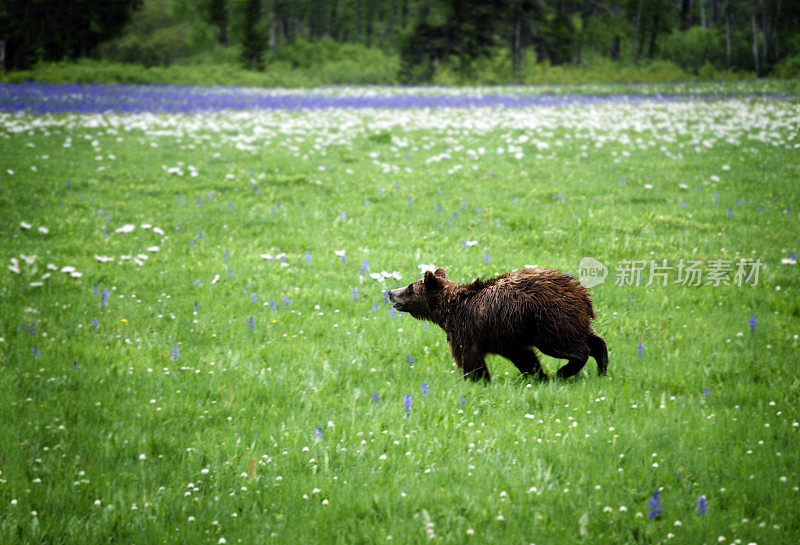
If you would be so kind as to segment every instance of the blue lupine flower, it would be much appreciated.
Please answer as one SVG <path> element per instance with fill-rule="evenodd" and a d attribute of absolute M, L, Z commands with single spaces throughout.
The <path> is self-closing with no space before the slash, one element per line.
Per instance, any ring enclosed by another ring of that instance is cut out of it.
<path fill-rule="evenodd" d="M 232 202 L 228 202 L 228 207 L 230 211 L 234 211 L 234 206 Z"/>
<path fill-rule="evenodd" d="M 371 398 L 372 400 L 372 402 L 376 404 L 380 402 L 380 397 L 377 393 L 373 393 Z"/>
<path fill-rule="evenodd" d="M 251 295 L 251 303 L 253 304 L 257 303 L 258 299 L 257 293 L 255 292 L 254 291 Z"/>
<path fill-rule="evenodd" d="M 269 308 L 274 312 L 276 312 L 278 310 L 276 302 L 275 303 L 274 299 L 271 299 L 269 302 Z"/>
<path fill-rule="evenodd" d="M 253 331 L 255 327 L 255 323 L 254 318 L 253 316 L 250 316 L 248 320 L 248 324 L 251 331 Z"/>
<path fill-rule="evenodd" d="M 228 272 L 230 277 L 232 277 L 236 274 L 235 273 L 233 269 L 229 267 Z"/>
<path fill-rule="evenodd" d="M 310 252 L 307 251 L 305 254 L 305 259 L 306 263 L 310 265 L 312 260 L 312 256 Z"/>
<path fill-rule="evenodd" d="M 80 367 L 77 363 L 77 361 L 73 361 L 73 365 L 74 369 L 79 370 L 80 368 Z"/>
<path fill-rule="evenodd" d="M 105 307 L 109 298 L 109 293 L 108 289 L 103 289 L 101 293 L 101 298 L 100 305 L 101 307 Z"/>
<path fill-rule="evenodd" d="M 40 355 L 40 353 L 37 347 L 33 347 L 32 349 L 32 353 L 34 357 L 39 357 Z"/>
<path fill-rule="evenodd" d="M 408 197 L 408 204 L 410 207 L 413 203 L 413 197 Z"/>
<path fill-rule="evenodd" d="M 698 508 L 698 514 L 699 516 L 703 516 L 707 513 L 708 504 L 705 496 L 701 495 L 698 500 L 697 504 Z"/>
<path fill-rule="evenodd" d="M 353 288 L 352 290 L 351 297 L 354 301 L 358 299 L 359 295 L 357 288 Z"/>
<path fill-rule="evenodd" d="M 466 400 L 464 396 L 460 396 L 460 398 L 458 404 L 459 406 L 463 406 L 466 402 Z"/>
<path fill-rule="evenodd" d="M 564 195 L 560 193 L 556 193 L 555 195 L 555 199 L 558 200 L 562 200 L 564 199 Z"/>
<path fill-rule="evenodd" d="M 441 204 L 436 204 L 435 208 L 437 213 L 440 213 L 442 209 L 442 208 Z"/>
<path fill-rule="evenodd" d="M 662 506 L 660 500 L 660 492 L 657 490 L 655 490 L 649 501 L 648 506 L 648 516 L 650 519 L 654 519 L 661 515 L 663 511 Z"/>
<path fill-rule="evenodd" d="M 643 354 L 644 348 L 641 342 L 639 342 L 636 348 L 638 356 L 641 357 Z"/>
<path fill-rule="evenodd" d="M 224 262 L 226 262 L 226 264 L 229 260 L 229 252 L 230 251 L 226 250 L 224 256 Z"/>
<path fill-rule="evenodd" d="M 483 212 L 482 208 L 478 208 L 476 211 L 477 214 L 479 215 L 483 213 Z"/>
<path fill-rule="evenodd" d="M 173 361 L 177 361 L 179 357 L 179 347 L 176 343 L 173 348 L 171 358 Z"/>
<path fill-rule="evenodd" d="M 491 254 L 487 253 L 484 258 L 484 261 L 487 266 L 490 262 L 490 255 Z"/>
<path fill-rule="evenodd" d="M 626 182 L 624 177 L 621 177 L 620 180 L 620 187 L 624 187 Z"/>
<path fill-rule="evenodd" d="M 710 396 L 710 391 L 706 388 L 705 387 L 702 391 L 702 395 L 707 398 L 711 397 Z"/>
<path fill-rule="evenodd" d="M 757 322 L 755 316 L 751 316 L 749 320 L 749 325 L 751 329 L 751 335 L 754 335 L 757 324 Z"/>
<path fill-rule="evenodd" d="M 687 207 L 687 203 L 685 201 L 681 203 L 681 207 L 684 209 L 688 208 Z"/>
<path fill-rule="evenodd" d="M 291 301 L 288 296 L 284 296 L 282 299 L 284 306 L 289 306 L 291 303 Z"/>
<path fill-rule="evenodd" d="M 202 199 L 203 198 L 199 197 L 197 202 L 197 206 L 200 207 L 202 207 Z"/>
<path fill-rule="evenodd" d="M 734 217 L 733 211 L 732 207 L 729 207 L 727 215 L 728 218 L 731 219 Z"/>
<path fill-rule="evenodd" d="M 414 362 L 415 361 L 413 356 L 412 355 L 408 355 L 406 359 L 407 364 L 408 362 L 409 368 L 413 368 Z"/>
<path fill-rule="evenodd" d="M 96 320 L 98 319 L 93 319 L 91 323 L 91 325 L 94 329 L 96 331 L 99 324 L 100 323 Z"/>
<path fill-rule="evenodd" d="M 346 221 L 347 217 L 346 213 L 344 212 L 342 212 L 340 216 L 341 221 Z"/>
<path fill-rule="evenodd" d="M 396 309 L 393 306 L 390 310 L 389 314 L 390 318 L 395 319 L 396 319 L 398 313 Z"/>
<path fill-rule="evenodd" d="M 409 413 L 410 413 L 412 406 L 412 397 L 410 393 L 406 393 L 404 397 L 403 406 L 405 411 Z"/>
<path fill-rule="evenodd" d="M 374 313 L 379 311 L 379 304 L 377 302 L 373 304 L 372 310 Z"/>
<path fill-rule="evenodd" d="M 316 427 L 314 431 L 315 436 L 317 440 L 321 440 L 323 437 L 322 427 Z"/>
<path fill-rule="evenodd" d="M 199 310 L 199 306 L 197 301 L 196 301 L 193 308 L 194 312 L 197 312 Z"/>
<path fill-rule="evenodd" d="M 368 261 L 364 260 L 359 271 L 360 276 L 361 275 L 365 275 L 368 270 L 369 270 L 370 266 Z"/>
<path fill-rule="evenodd" d="M 198 279 L 193 282 L 194 287 L 195 286 L 199 286 L 200 284 L 200 280 Z"/>
<path fill-rule="evenodd" d="M 422 394 L 422 395 L 427 396 L 429 392 L 428 390 L 428 386 L 426 382 L 423 382 L 421 386 L 420 385 L 420 390 Z"/>

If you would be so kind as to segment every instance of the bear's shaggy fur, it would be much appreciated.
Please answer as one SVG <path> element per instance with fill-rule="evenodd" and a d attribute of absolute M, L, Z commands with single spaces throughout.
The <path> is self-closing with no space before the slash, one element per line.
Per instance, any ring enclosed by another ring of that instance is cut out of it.
<path fill-rule="evenodd" d="M 555 270 L 540 268 L 521 269 L 486 280 L 478 279 L 469 284 L 458 284 L 447 279 L 444 269 L 439 268 L 434 272 L 427 271 L 422 279 L 406 287 L 388 291 L 389 298 L 397 310 L 409 313 L 413 318 L 433 322 L 444 330 L 454 359 L 466 379 L 490 381 L 490 375 L 484 359 L 487 353 L 500 355 L 512 361 L 521 373 L 547 379 L 533 347 L 554 358 L 567 359 L 568 363 L 557 371 L 560 378 L 572 377 L 583 368 L 590 355 L 597 361 L 599 375 L 607 372 L 608 354 L 605 341 L 594 333 L 590 321 L 596 317 L 590 297 L 584 288 L 570 277 Z"/>

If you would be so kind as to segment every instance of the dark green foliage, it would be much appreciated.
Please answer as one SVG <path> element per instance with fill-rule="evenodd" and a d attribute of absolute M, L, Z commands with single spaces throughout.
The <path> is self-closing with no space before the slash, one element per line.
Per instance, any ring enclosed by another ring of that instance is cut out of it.
<path fill-rule="evenodd" d="M 243 21 L 242 26 L 243 30 L 242 43 L 242 62 L 246 69 L 264 70 L 264 59 L 263 57 L 266 46 L 262 25 L 260 23 L 261 17 L 261 0 L 247 0 L 244 6 L 242 13 Z"/>
<path fill-rule="evenodd" d="M 723 77 L 722 72 L 751 72 L 764 76 L 774 72 L 784 59 L 800 54 L 800 0 L 589 0 L 200 0 L 80 0 L 70 3 L 47 0 L 6 0 L 0 3 L 0 39 L 5 41 L 7 69 L 18 70 L 32 67 L 37 62 L 90 57 L 151 67 L 178 64 L 214 64 L 235 62 L 250 70 L 305 71 L 311 66 L 327 75 L 310 74 L 312 80 L 333 78 L 340 82 L 499 83 L 538 81 L 550 67 L 581 66 L 611 68 L 605 79 L 614 82 L 633 65 L 667 62 L 701 78 Z M 389 63 L 364 66 L 364 59 L 391 59 Z M 292 78 L 308 82 L 308 74 L 295 74 Z"/>
<path fill-rule="evenodd" d="M 0 39 L 5 41 L 6 69 L 26 69 L 39 60 L 56 61 L 65 58 L 78 58 L 92 55 L 99 43 L 112 37 L 120 30 L 131 14 L 133 9 L 140 4 L 140 0 L 75 0 L 68 2 L 61 0 L 3 0 L 0 4 Z"/>

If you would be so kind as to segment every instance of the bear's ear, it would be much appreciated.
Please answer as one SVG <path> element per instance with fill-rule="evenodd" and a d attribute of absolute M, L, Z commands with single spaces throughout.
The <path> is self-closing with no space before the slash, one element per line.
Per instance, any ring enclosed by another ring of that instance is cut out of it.
<path fill-rule="evenodd" d="M 438 289 L 442 287 L 442 282 L 441 278 L 434 273 L 430 271 L 426 271 L 424 277 L 424 284 L 426 288 L 431 290 Z"/>
<path fill-rule="evenodd" d="M 446 278 L 446 273 L 445 269 L 441 268 L 437 268 L 434 273 L 435 276 L 444 279 Z"/>

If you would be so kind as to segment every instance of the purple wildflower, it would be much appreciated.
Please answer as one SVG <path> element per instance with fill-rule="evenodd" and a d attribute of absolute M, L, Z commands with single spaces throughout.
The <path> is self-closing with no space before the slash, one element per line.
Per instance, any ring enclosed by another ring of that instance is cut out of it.
<path fill-rule="evenodd" d="M 390 318 L 395 319 L 396 319 L 398 313 L 396 309 L 393 306 L 390 310 L 389 314 Z"/>
<path fill-rule="evenodd" d="M 77 361 L 73 361 L 73 365 L 74 369 L 78 370 L 79 368 L 80 370 L 80 366 L 77 363 Z"/>
<path fill-rule="evenodd" d="M 199 286 L 200 284 L 200 280 L 198 279 L 193 282 L 194 287 L 195 286 Z"/>
<path fill-rule="evenodd" d="M 97 319 L 93 319 L 91 323 L 91 325 L 94 329 L 96 331 L 99 324 L 98 320 Z"/>
<path fill-rule="evenodd" d="M 727 215 L 728 218 L 731 219 L 734 217 L 733 211 L 732 207 L 729 207 Z"/>
<path fill-rule="evenodd" d="M 561 193 L 556 193 L 555 195 L 555 199 L 558 200 L 562 200 L 564 199 L 564 195 Z"/>
<path fill-rule="evenodd" d="M 278 310 L 277 305 L 274 300 L 275 299 L 271 299 L 268 305 L 270 309 L 274 312 L 275 312 Z"/>
<path fill-rule="evenodd" d="M 412 403 L 412 397 L 410 393 L 406 393 L 404 397 L 403 405 L 404 409 L 407 413 L 411 413 Z"/>
<path fill-rule="evenodd" d="M 179 357 L 179 347 L 176 343 L 173 347 L 172 353 L 171 357 L 172 361 L 177 361 Z"/>
<path fill-rule="evenodd" d="M 40 355 L 40 353 L 37 347 L 33 347 L 31 351 L 34 357 L 39 357 Z"/>
<path fill-rule="evenodd" d="M 251 303 L 253 304 L 257 303 L 258 299 L 257 293 L 255 292 L 254 291 L 251 295 Z"/>
<path fill-rule="evenodd" d="M 682 209 L 686 209 L 687 208 L 687 204 L 685 201 L 681 203 L 681 205 Z"/>
<path fill-rule="evenodd" d="M 340 216 L 341 221 L 345 221 L 347 220 L 347 216 L 345 212 L 342 212 Z"/>
<path fill-rule="evenodd" d="M 624 177 L 621 177 L 620 180 L 620 187 L 624 187 L 626 182 Z"/>
<path fill-rule="evenodd" d="M 196 312 L 199 311 L 199 305 L 197 301 L 195 301 L 193 309 L 195 313 Z"/>
<path fill-rule="evenodd" d="M 379 311 L 379 304 L 377 302 L 373 304 L 372 310 L 374 313 Z"/>
<path fill-rule="evenodd" d="M 427 396 L 429 392 L 427 383 L 425 382 L 424 381 L 420 387 L 420 390 L 422 394 L 422 395 Z"/>
<path fill-rule="evenodd" d="M 465 397 L 461 395 L 458 404 L 460 406 L 461 406 L 465 405 L 466 401 Z"/>
<path fill-rule="evenodd" d="M 413 197 L 408 197 L 408 204 L 410 207 L 413 203 Z"/>
<path fill-rule="evenodd" d="M 230 277 L 232 277 L 236 274 L 235 273 L 233 269 L 229 267 L 228 272 Z"/>
<path fill-rule="evenodd" d="M 749 325 L 751 329 L 751 335 L 754 335 L 757 324 L 757 322 L 755 316 L 751 316 L 749 320 Z"/>
<path fill-rule="evenodd" d="M 101 307 L 105 307 L 109 298 L 109 293 L 108 289 L 103 289 L 101 293 L 101 298 L 100 305 Z"/>
<path fill-rule="evenodd" d="M 371 397 L 372 401 L 372 402 L 376 404 L 380 402 L 380 397 L 377 393 L 373 393 Z"/>
<path fill-rule="evenodd" d="M 353 288 L 351 295 L 352 300 L 357 300 L 359 296 L 359 292 L 358 292 L 357 288 Z"/>
<path fill-rule="evenodd" d="M 660 516 L 663 512 L 662 507 L 660 500 L 660 494 L 659 490 L 655 490 L 648 503 L 648 516 L 650 519 L 654 519 Z"/>
<path fill-rule="evenodd" d="M 284 296 L 282 299 L 283 303 L 285 307 L 289 306 L 291 303 L 291 301 L 289 297 L 288 296 Z"/>
<path fill-rule="evenodd" d="M 439 204 L 437 203 L 435 207 L 437 213 L 441 213 L 442 208 L 441 204 Z"/>
<path fill-rule="evenodd" d="M 224 262 L 226 262 L 226 264 L 229 260 L 229 252 L 230 251 L 226 250 L 224 256 Z"/>
<path fill-rule="evenodd" d="M 643 344 L 640 342 L 639 341 L 636 348 L 638 357 L 642 357 L 644 349 Z"/>
<path fill-rule="evenodd" d="M 484 261 L 486 265 L 489 265 L 490 261 L 490 255 L 491 254 L 487 253 L 484 258 Z"/>
<path fill-rule="evenodd" d="M 232 202 L 228 202 L 228 207 L 231 212 L 234 211 L 234 206 Z"/>
<path fill-rule="evenodd" d="M 363 276 L 369 270 L 370 266 L 369 262 L 366 260 L 364 260 L 359 271 L 359 274 Z"/>
<path fill-rule="evenodd" d="M 315 437 L 317 440 L 321 440 L 323 439 L 323 435 L 322 428 L 320 427 L 316 427 L 314 431 Z"/>
<path fill-rule="evenodd" d="M 310 265 L 312 260 L 312 256 L 310 252 L 307 251 L 305 254 L 305 260 L 308 265 Z"/>
<path fill-rule="evenodd" d="M 255 327 L 255 323 L 254 318 L 253 316 L 250 316 L 248 320 L 248 324 L 251 331 L 253 331 Z"/>
<path fill-rule="evenodd" d="M 698 500 L 697 504 L 698 508 L 698 515 L 703 517 L 706 513 L 708 508 L 708 504 L 705 495 L 701 495 Z"/>
<path fill-rule="evenodd" d="M 706 388 L 705 387 L 702 391 L 702 395 L 707 398 L 711 397 L 710 396 L 710 391 Z"/>
<path fill-rule="evenodd" d="M 415 361 L 413 355 L 408 355 L 410 356 L 407 356 L 405 361 L 408 363 L 409 367 L 409 368 L 413 368 L 414 362 Z"/>

